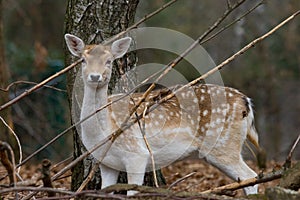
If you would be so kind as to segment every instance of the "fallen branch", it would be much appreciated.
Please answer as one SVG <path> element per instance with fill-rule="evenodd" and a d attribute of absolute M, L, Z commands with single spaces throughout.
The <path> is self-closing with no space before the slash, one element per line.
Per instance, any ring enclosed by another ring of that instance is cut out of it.
<path fill-rule="evenodd" d="M 209 193 L 222 194 L 227 190 L 232 191 L 246 187 L 250 186 L 254 186 L 254 185 L 271 181 L 281 178 L 281 175 L 282 177 L 284 171 L 282 170 L 277 170 L 279 171 L 269 173 L 261 176 L 257 178 L 253 178 L 241 181 L 219 187 L 201 192 L 203 194 Z"/>

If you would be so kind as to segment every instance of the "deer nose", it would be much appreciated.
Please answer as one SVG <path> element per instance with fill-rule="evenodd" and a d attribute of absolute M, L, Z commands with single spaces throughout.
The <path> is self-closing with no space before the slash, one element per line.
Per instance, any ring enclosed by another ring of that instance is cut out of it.
<path fill-rule="evenodd" d="M 90 74 L 89 77 L 90 81 L 94 82 L 98 82 L 102 80 L 102 78 L 101 74 Z"/>

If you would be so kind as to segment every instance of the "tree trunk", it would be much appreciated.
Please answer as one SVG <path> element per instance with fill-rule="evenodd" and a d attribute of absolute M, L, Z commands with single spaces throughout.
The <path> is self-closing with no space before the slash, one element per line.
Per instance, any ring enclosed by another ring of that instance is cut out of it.
<path fill-rule="evenodd" d="M 98 0 L 68 0 L 65 22 L 65 32 L 73 34 L 83 39 L 87 43 L 98 43 L 126 29 L 129 25 L 133 23 L 137 5 L 139 0 L 116 0 L 112 1 Z M 111 92 L 120 76 L 136 64 L 136 57 L 134 53 L 126 54 L 126 58 L 118 60 L 115 65 L 112 73 L 112 77 L 109 86 L 109 92 Z M 90 171 L 92 165 L 95 161 L 91 156 L 75 166 L 72 175 L 72 190 L 76 190 Z M 79 119 L 81 105 L 76 102 L 73 102 L 72 95 L 75 78 L 80 68 L 78 67 L 67 74 L 67 90 L 68 90 L 70 106 L 73 105 L 72 120 L 74 122 L 74 118 Z M 82 154 L 83 151 L 85 151 L 78 134 L 74 129 L 74 156 L 75 158 Z M 101 186 L 101 179 L 99 171 L 98 171 L 90 183 L 88 184 L 87 189 L 99 189 Z M 75 61 L 65 47 L 66 61 L 65 59 L 66 66 Z M 147 185 L 154 185 L 152 173 L 145 176 L 145 181 Z M 119 182 L 126 182 L 126 173 L 120 173 Z M 164 179 L 160 172 L 157 173 L 160 184 L 164 184 Z M 81 84 L 77 90 L 83 90 L 83 85 Z M 119 88 L 118 91 L 121 92 L 123 88 Z"/>
<path fill-rule="evenodd" d="M 0 0 L 0 88 L 4 88 L 7 87 L 9 78 L 9 72 L 7 66 L 5 62 L 5 57 L 3 33 L 2 11 L 3 7 L 2 6 L 2 0 Z M 9 132 L 8 128 L 4 125 L 2 121 L 0 121 L 0 140 L 5 141 L 10 144 L 13 148 L 16 147 L 16 141 L 13 137 Z M 13 124 L 11 114 L 11 109 L 10 107 L 0 111 L 0 115 L 10 127 L 13 127 Z M 9 99 L 9 92 L 0 91 L 0 105 L 2 105 L 8 101 Z"/>

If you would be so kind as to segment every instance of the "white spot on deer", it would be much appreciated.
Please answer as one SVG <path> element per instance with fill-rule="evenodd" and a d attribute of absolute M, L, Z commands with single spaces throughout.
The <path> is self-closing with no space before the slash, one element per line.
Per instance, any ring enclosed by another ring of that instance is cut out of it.
<path fill-rule="evenodd" d="M 208 114 L 208 110 L 204 110 L 203 112 L 203 116 L 206 116 Z"/>
<path fill-rule="evenodd" d="M 206 129 L 204 129 L 206 128 L 202 126 L 201 128 L 201 132 L 204 133 Z"/>
<path fill-rule="evenodd" d="M 201 103 L 203 100 L 204 102 L 205 96 L 202 95 L 200 98 Z"/>
<path fill-rule="evenodd" d="M 194 98 L 193 101 L 194 103 L 198 103 L 198 99 L 196 98 Z"/>

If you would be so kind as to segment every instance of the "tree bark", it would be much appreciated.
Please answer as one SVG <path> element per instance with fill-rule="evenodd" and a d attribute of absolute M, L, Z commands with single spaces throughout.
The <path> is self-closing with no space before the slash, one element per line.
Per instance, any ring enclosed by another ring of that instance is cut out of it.
<path fill-rule="evenodd" d="M 5 62 L 5 53 L 3 33 L 3 28 L 2 13 L 3 9 L 2 4 L 3 0 L 0 0 L 0 88 L 6 88 L 8 84 L 9 78 L 9 72 L 7 66 Z M 15 140 L 9 132 L 8 128 L 0 121 L 0 140 L 5 141 L 10 144 L 13 148 L 16 147 L 16 142 Z M 10 127 L 13 127 L 13 124 L 11 114 L 11 109 L 10 107 L 1 111 L 0 110 L 0 115 L 6 122 Z M 9 92 L 0 91 L 0 105 L 2 105 L 8 101 L 9 99 Z"/>
<path fill-rule="evenodd" d="M 98 43 L 126 29 L 129 25 L 133 23 L 136 10 L 139 0 L 116 0 L 112 1 L 100 0 L 68 0 L 67 9 L 65 19 L 65 33 L 71 33 L 83 39 L 87 44 L 92 43 Z M 116 60 L 111 81 L 109 85 L 109 91 L 110 93 L 115 86 L 117 81 L 120 77 L 122 75 L 136 64 L 136 55 L 133 53 L 129 53 L 122 59 Z M 73 170 L 72 179 L 72 190 L 76 190 L 80 185 L 85 177 L 87 176 L 92 165 L 95 161 L 91 156 L 75 166 Z M 77 74 L 80 70 L 79 66 L 67 74 L 67 89 L 69 96 L 70 110 L 72 105 L 78 108 L 73 108 L 72 119 L 74 123 L 74 117 L 78 119 L 80 114 L 79 110 L 81 105 L 74 102 L 72 97 L 74 82 Z M 74 129 L 74 156 L 75 158 L 82 154 L 83 151 L 85 151 L 78 134 Z M 90 183 L 88 184 L 87 189 L 99 189 L 101 186 L 101 178 L 98 170 Z M 65 47 L 65 60 L 66 66 L 75 61 L 67 51 Z M 145 176 L 145 181 L 147 185 L 154 185 L 152 173 Z M 126 173 L 120 173 L 119 182 L 125 183 L 127 182 Z M 159 176 L 158 179 L 160 184 L 165 184 L 164 179 L 160 172 L 157 172 Z M 83 90 L 83 86 L 81 83 L 79 88 L 75 88 L 78 90 Z M 118 88 L 119 92 L 123 90 L 122 88 Z"/>

